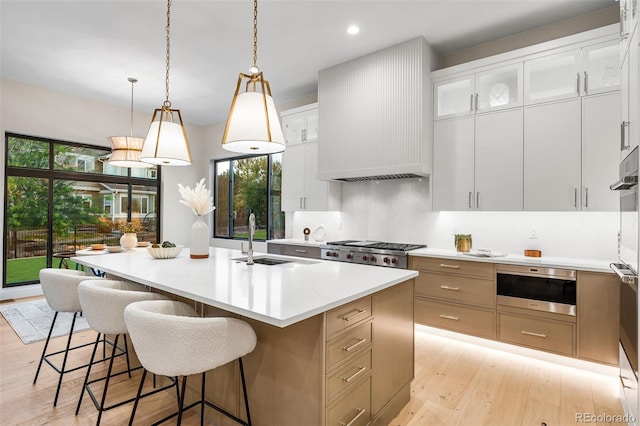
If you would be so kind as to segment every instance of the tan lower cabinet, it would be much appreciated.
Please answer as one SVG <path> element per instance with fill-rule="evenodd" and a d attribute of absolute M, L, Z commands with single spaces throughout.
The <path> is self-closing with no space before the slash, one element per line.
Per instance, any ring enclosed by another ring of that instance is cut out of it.
<path fill-rule="evenodd" d="M 495 310 L 483 309 L 422 299 L 417 298 L 415 302 L 416 322 L 467 334 L 493 339 L 495 338 Z"/>
<path fill-rule="evenodd" d="M 415 295 L 414 306 L 416 323 L 495 340 L 595 362 L 618 366 L 619 314 L 619 280 L 613 273 L 577 271 L 577 296 L 575 316 L 496 305 L 496 264 L 484 261 L 464 260 L 417 256 L 409 256 L 409 269 L 419 270 L 420 274 L 415 281 Z"/>
<path fill-rule="evenodd" d="M 412 307 L 414 296 L 414 281 L 411 280 L 326 312 L 325 386 L 326 396 L 326 426 L 380 424 L 387 424 L 410 399 L 410 384 L 414 376 L 414 315 Z"/>
<path fill-rule="evenodd" d="M 618 347 L 619 333 L 619 314 L 620 280 L 612 274 L 578 271 L 577 304 L 578 349 L 577 354 L 579 358 L 613 365 L 617 365 L 619 361 Z"/>
<path fill-rule="evenodd" d="M 509 313 L 498 312 L 498 339 L 502 341 L 570 356 L 574 356 L 575 326 L 573 323 L 522 315 L 518 315 Z"/>

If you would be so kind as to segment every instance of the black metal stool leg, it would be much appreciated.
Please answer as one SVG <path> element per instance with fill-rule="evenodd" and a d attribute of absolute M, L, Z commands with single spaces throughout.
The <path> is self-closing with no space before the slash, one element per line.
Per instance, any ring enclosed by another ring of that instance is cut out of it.
<path fill-rule="evenodd" d="M 43 361 L 44 361 L 46 353 L 52 332 L 54 328 L 58 314 L 57 310 L 54 315 L 52 323 L 47 337 L 39 363 L 33 382 L 33 384 L 35 384 L 39 375 Z"/>
<path fill-rule="evenodd" d="M 201 426 L 204 426 L 204 422 L 205 402 L 205 388 L 206 372 L 203 372 L 202 375 L 201 396 L 201 417 L 200 422 Z"/>
<path fill-rule="evenodd" d="M 139 401 L 142 391 L 144 383 L 146 377 L 147 371 L 148 370 L 144 369 L 143 372 L 139 387 L 138 388 L 138 392 L 137 392 L 129 422 L 129 426 L 132 426 L 135 415 Z"/>
<path fill-rule="evenodd" d="M 131 370 L 129 354 L 127 340 L 127 335 L 125 334 L 123 335 L 124 339 L 124 344 L 126 356 L 126 360 L 127 366 L 128 377 L 131 378 Z"/>
<path fill-rule="evenodd" d="M 178 410 L 177 425 L 180 426 L 182 418 L 184 402 L 186 391 L 187 376 L 183 376 L 182 390 L 181 393 L 180 397 Z"/>
<path fill-rule="evenodd" d="M 110 359 L 104 387 L 97 420 L 96 422 L 96 426 L 99 426 L 101 419 L 102 414 L 104 410 L 108 388 L 109 382 L 111 377 L 113 366 L 117 345 L 120 335 L 115 335 L 114 343 Z"/>
<path fill-rule="evenodd" d="M 54 408 L 56 406 L 64 374 L 66 371 L 66 365 L 73 333 L 75 323 L 77 316 L 77 312 L 74 313 L 68 337 L 63 359 L 62 366 L 60 370 L 58 382 L 53 404 Z"/>
<path fill-rule="evenodd" d="M 76 417 L 78 415 L 81 405 L 83 397 L 89 378 L 92 366 L 94 362 L 95 356 L 100 339 L 101 333 L 98 333 L 87 370 L 87 371 L 79 399 L 75 413 Z"/>
<path fill-rule="evenodd" d="M 248 426 L 251 426 L 251 420 L 249 407 L 249 403 L 247 394 L 245 378 L 243 365 L 242 358 L 238 358 L 241 376 L 245 405 L 247 418 L 247 422 Z"/>

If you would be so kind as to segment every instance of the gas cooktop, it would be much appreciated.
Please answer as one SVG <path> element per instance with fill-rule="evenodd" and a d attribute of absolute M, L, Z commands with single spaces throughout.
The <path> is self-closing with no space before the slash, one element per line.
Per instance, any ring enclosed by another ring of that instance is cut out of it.
<path fill-rule="evenodd" d="M 363 240 L 342 240 L 340 241 L 334 241 L 325 243 L 329 246 L 359 247 L 364 248 L 378 250 L 408 251 L 426 247 L 426 245 L 420 244 L 416 244 L 394 243 L 374 241 Z"/>

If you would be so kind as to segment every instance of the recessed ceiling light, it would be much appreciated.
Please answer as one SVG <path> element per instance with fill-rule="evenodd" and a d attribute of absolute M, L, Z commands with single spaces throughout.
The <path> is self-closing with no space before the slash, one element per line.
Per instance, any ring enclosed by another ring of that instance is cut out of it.
<path fill-rule="evenodd" d="M 347 33 L 351 35 L 354 35 L 359 33 L 359 27 L 356 25 L 350 25 L 347 29 Z"/>

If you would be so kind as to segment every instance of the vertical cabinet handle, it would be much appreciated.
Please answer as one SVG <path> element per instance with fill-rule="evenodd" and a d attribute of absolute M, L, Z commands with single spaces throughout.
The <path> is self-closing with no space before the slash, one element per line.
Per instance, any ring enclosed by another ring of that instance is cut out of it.
<path fill-rule="evenodd" d="M 303 197 L 299 197 L 299 208 L 302 209 L 303 207 Z"/>
<path fill-rule="evenodd" d="M 620 150 L 623 151 L 630 148 L 630 146 L 626 144 L 626 127 L 630 125 L 628 121 L 622 121 L 621 124 L 621 137 L 620 135 L 621 143 Z"/>
<path fill-rule="evenodd" d="M 574 188 L 574 207 L 578 208 L 577 203 L 577 199 L 578 189 L 576 188 Z"/>
<path fill-rule="evenodd" d="M 584 89 L 584 93 L 585 95 L 588 94 L 588 75 L 587 71 L 584 71 L 584 84 L 583 82 Z"/>
<path fill-rule="evenodd" d="M 580 94 L 580 74 L 578 71 L 576 79 L 576 91 L 579 96 Z"/>
<path fill-rule="evenodd" d="M 585 187 L 585 208 L 588 208 L 588 187 Z"/>
<path fill-rule="evenodd" d="M 472 94 L 470 94 L 470 111 L 473 111 L 473 103 L 474 95 Z"/>
<path fill-rule="evenodd" d="M 478 93 L 476 93 L 475 96 L 475 110 L 478 111 Z"/>
<path fill-rule="evenodd" d="M 468 194 L 468 208 L 471 209 L 472 207 L 472 194 L 471 190 Z"/>
<path fill-rule="evenodd" d="M 479 195 L 480 194 L 479 191 L 477 191 L 476 196 L 476 209 L 479 209 L 480 208 Z"/>

